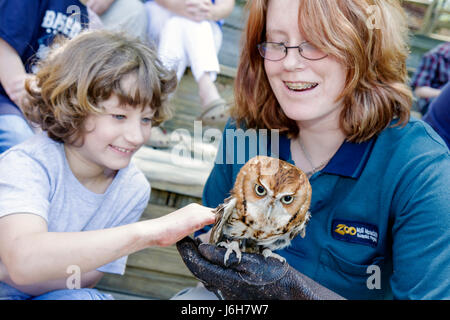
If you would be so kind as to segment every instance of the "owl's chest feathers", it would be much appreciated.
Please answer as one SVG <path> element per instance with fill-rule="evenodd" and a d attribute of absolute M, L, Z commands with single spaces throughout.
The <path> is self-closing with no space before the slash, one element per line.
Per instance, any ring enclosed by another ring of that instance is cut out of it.
<path fill-rule="evenodd" d="M 224 228 L 224 235 L 234 239 L 245 239 L 247 247 L 250 247 L 258 245 L 273 249 L 278 249 L 286 246 L 290 244 L 290 232 L 286 232 L 284 227 L 288 224 L 290 217 L 288 214 L 281 212 L 282 208 L 274 208 L 268 215 L 267 208 L 267 204 L 263 203 L 250 203 L 238 208 L 234 208 L 233 212 Z"/>

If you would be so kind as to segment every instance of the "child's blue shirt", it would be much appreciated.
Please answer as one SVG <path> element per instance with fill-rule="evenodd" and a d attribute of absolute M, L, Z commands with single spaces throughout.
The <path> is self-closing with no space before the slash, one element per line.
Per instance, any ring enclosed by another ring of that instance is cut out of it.
<path fill-rule="evenodd" d="M 312 198 L 310 210 L 312 217 L 306 229 L 306 238 L 296 237 L 290 247 L 278 251 L 291 266 L 328 288 L 349 299 L 450 299 L 450 160 L 448 148 L 439 136 L 424 122 L 413 119 L 404 127 L 390 127 L 382 131 L 377 137 L 360 144 L 345 142 L 324 169 L 311 176 Z M 204 188 L 203 201 L 206 206 L 215 207 L 228 197 L 240 168 L 251 158 L 258 154 L 275 156 L 292 163 L 289 139 L 281 134 L 277 140 L 262 131 L 251 132 L 238 130 L 231 120 L 225 128 L 215 165 Z"/>

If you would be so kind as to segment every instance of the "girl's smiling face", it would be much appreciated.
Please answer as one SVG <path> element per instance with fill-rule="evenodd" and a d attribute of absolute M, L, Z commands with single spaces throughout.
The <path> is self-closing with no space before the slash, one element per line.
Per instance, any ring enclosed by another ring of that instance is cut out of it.
<path fill-rule="evenodd" d="M 71 150 L 76 152 L 78 161 L 88 165 L 90 169 L 102 171 L 106 169 L 113 170 L 117 170 L 127 167 L 134 153 L 149 139 L 152 126 L 152 122 L 154 111 L 148 106 L 143 107 L 137 106 L 121 105 L 117 95 L 112 94 L 110 98 L 100 103 L 100 107 L 104 110 L 101 114 L 91 114 L 85 119 L 84 126 L 83 144 L 80 146 L 69 146 Z M 134 78 L 130 77 L 123 80 L 123 86 L 128 88 L 133 85 Z"/>
<path fill-rule="evenodd" d="M 344 88 L 346 77 L 346 67 L 330 55 L 320 60 L 313 61 L 305 59 L 299 53 L 296 48 L 288 50 L 287 56 L 279 61 L 264 60 L 265 71 L 272 89 L 283 111 L 289 118 L 298 122 L 307 121 L 313 121 L 330 120 L 334 122 L 339 121 L 339 114 L 342 108 L 341 101 L 336 101 Z M 266 41 L 271 42 L 283 43 L 287 46 L 296 46 L 306 41 L 305 37 L 300 33 L 298 25 L 298 12 L 300 0 L 279 1 L 269 0 L 266 25 Z"/>
<path fill-rule="evenodd" d="M 127 166 L 129 163 L 133 154 L 149 139 L 152 123 L 153 112 L 149 106 L 144 108 L 128 106 L 120 106 L 117 96 L 112 95 L 109 99 L 103 102 L 104 113 L 99 115 L 89 115 L 85 122 L 86 133 L 84 136 L 84 143 L 79 150 L 85 158 L 102 167 L 114 170 L 118 170 Z"/>

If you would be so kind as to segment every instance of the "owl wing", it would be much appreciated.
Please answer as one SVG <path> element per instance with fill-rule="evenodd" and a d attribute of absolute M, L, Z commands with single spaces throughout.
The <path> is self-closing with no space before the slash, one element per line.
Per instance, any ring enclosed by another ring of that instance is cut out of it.
<path fill-rule="evenodd" d="M 236 198 L 231 196 L 223 201 L 225 202 L 216 207 L 215 211 L 216 215 L 216 221 L 211 231 L 210 240 L 209 242 L 213 244 L 217 244 L 220 240 L 223 234 L 223 227 L 230 217 L 236 205 Z"/>

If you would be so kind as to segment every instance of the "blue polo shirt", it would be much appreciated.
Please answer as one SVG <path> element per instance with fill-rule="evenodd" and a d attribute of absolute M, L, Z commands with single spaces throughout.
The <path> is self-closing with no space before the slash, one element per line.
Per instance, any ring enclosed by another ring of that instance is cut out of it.
<path fill-rule="evenodd" d="M 286 258 L 291 266 L 333 291 L 349 299 L 450 299 L 450 160 L 448 148 L 439 136 L 423 121 L 411 119 L 405 127 L 389 127 L 372 139 L 360 144 L 344 142 L 326 167 L 311 177 L 312 195 L 310 210 L 312 217 L 306 229 L 306 238 L 296 237 L 289 247 L 276 252 Z M 203 203 L 209 207 L 215 207 L 228 197 L 240 168 L 251 158 L 258 154 L 273 156 L 293 163 L 290 152 L 290 140 L 285 136 L 263 130 L 247 130 L 237 129 L 235 124 L 230 120 L 225 128 L 214 167 L 204 188 Z"/>

